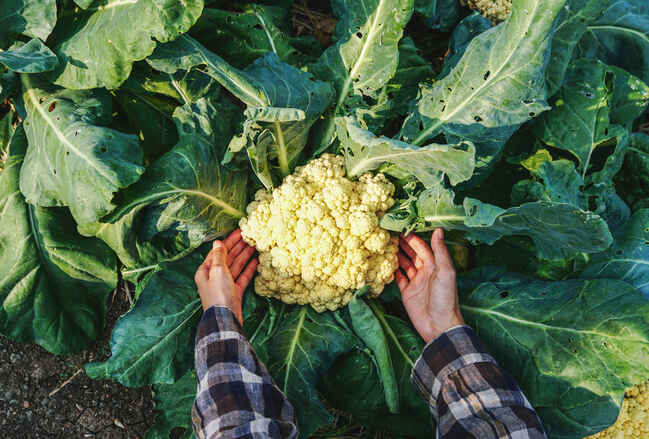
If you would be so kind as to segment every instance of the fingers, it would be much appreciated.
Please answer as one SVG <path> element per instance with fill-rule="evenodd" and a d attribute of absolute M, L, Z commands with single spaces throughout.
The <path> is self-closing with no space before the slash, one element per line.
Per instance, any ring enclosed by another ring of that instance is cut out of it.
<path fill-rule="evenodd" d="M 256 258 L 251 260 L 237 279 L 236 282 L 236 286 L 241 290 L 239 291 L 244 291 L 247 287 L 252 279 L 254 275 L 258 265 L 258 259 Z"/>
<path fill-rule="evenodd" d="M 233 261 L 232 265 L 230 266 L 230 270 L 233 277 L 237 278 L 253 255 L 255 251 L 255 248 L 249 246 L 243 250 Z"/>
<path fill-rule="evenodd" d="M 431 245 L 434 255 L 435 260 L 439 267 L 443 271 L 447 271 L 449 270 L 454 271 L 453 263 L 445 243 L 444 240 L 444 234 L 442 228 L 437 228 L 434 232 L 431 238 Z"/>
<path fill-rule="evenodd" d="M 407 236 L 403 237 L 403 239 L 408 246 L 414 251 L 417 257 L 425 264 L 434 264 L 435 260 L 432 252 L 430 248 L 425 241 L 415 234 L 410 234 Z M 420 268 L 416 260 L 414 260 L 416 267 Z"/>
<path fill-rule="evenodd" d="M 226 261 L 228 266 L 231 266 L 234 260 L 248 245 L 242 240 L 241 240 L 235 244 L 234 247 L 229 250 L 227 254 L 227 258 Z"/>
<path fill-rule="evenodd" d="M 210 275 L 214 272 L 220 269 L 227 268 L 226 259 L 226 248 L 224 243 L 220 241 L 214 241 L 212 250 L 209 253 L 204 263 L 204 264 L 208 264 L 208 270 Z"/>
<path fill-rule="evenodd" d="M 399 266 L 401 267 L 411 281 L 416 275 L 417 270 L 409 258 L 404 254 L 398 251 L 397 258 L 398 256 Z"/>
<path fill-rule="evenodd" d="M 418 258 L 416 253 L 408 244 L 405 240 L 401 234 L 399 237 L 399 246 L 402 251 L 412 260 L 417 268 L 421 268 L 423 265 L 423 261 L 419 258 Z"/>
<path fill-rule="evenodd" d="M 242 240 L 241 233 L 241 229 L 237 228 L 226 237 L 223 241 L 228 251 L 232 249 L 238 242 Z"/>
<path fill-rule="evenodd" d="M 402 293 L 407 288 L 408 284 L 408 280 L 407 278 L 399 268 L 395 272 L 395 276 L 397 284 L 399 288 Z"/>

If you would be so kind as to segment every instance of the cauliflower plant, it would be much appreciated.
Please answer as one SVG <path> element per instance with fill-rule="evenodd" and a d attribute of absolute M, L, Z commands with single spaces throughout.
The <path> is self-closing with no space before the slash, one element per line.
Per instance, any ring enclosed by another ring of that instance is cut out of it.
<path fill-rule="evenodd" d="M 611 427 L 597 434 L 588 437 L 587 439 L 643 439 L 649 437 L 649 381 L 635 386 L 627 390 L 620 413 L 616 422 Z"/>
<path fill-rule="evenodd" d="M 485 17 L 496 23 L 503 21 L 509 16 L 512 4 L 512 0 L 461 0 L 461 4 L 479 12 Z"/>
<path fill-rule="evenodd" d="M 378 225 L 379 217 L 394 204 L 394 187 L 383 174 L 364 174 L 357 182 L 346 179 L 343 156 L 326 154 L 302 167 L 298 167 L 292 175 L 286 177 L 281 185 L 272 191 L 260 190 L 247 208 L 247 217 L 239 221 L 243 238 L 259 251 L 258 275 L 255 280 L 255 290 L 259 295 L 274 297 L 287 303 L 309 304 L 318 312 L 340 308 L 349 302 L 355 290 L 369 285 L 371 296 L 378 296 L 386 284 L 393 280 L 393 274 L 398 264 L 396 239 Z"/>

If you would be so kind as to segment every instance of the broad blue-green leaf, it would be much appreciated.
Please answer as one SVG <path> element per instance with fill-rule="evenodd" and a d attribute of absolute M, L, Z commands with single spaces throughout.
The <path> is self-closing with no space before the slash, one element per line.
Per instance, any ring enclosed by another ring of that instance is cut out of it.
<path fill-rule="evenodd" d="M 411 326 L 397 317 L 388 314 L 373 302 L 370 303 L 375 314 L 381 323 L 381 329 L 386 335 L 393 366 L 399 390 L 401 412 L 397 414 L 390 413 L 385 401 L 381 379 L 371 355 L 363 350 L 358 349 L 342 356 L 334 363 L 328 374 L 323 377 L 322 388 L 327 400 L 333 407 L 352 415 L 352 419 L 369 430 L 396 435 L 421 438 L 432 438 L 434 429 L 428 406 L 410 379 L 412 368 L 424 346 L 424 342 Z"/>
<path fill-rule="evenodd" d="M 567 0 L 564 8 L 560 14 L 556 25 L 556 29 L 553 37 L 550 58 L 546 74 L 548 89 L 548 96 L 553 96 L 563 84 L 564 78 L 576 47 L 591 23 L 600 16 L 611 0 Z"/>
<path fill-rule="evenodd" d="M 28 43 L 21 46 L 14 46 L 10 49 L 6 51 L 0 51 L 0 63 L 3 64 L 13 71 L 21 73 L 36 73 L 49 71 L 55 68 L 59 61 L 53 52 L 38 39 L 31 39 Z"/>
<path fill-rule="evenodd" d="M 85 234 L 96 235 L 108 243 L 128 269 L 138 270 L 185 254 L 211 238 L 221 236 L 235 228 L 238 219 L 245 214 L 247 174 L 229 170 L 219 164 L 231 133 L 223 114 L 223 107 L 207 98 L 202 98 L 195 103 L 176 108 L 173 116 L 179 135 L 179 141 L 175 147 L 152 164 L 146 171 L 139 182 L 122 192 L 116 199 L 118 206 L 116 210 L 104 219 L 105 224 L 97 223 L 87 226 L 81 231 Z"/>
<path fill-rule="evenodd" d="M 399 413 L 399 392 L 397 381 L 388 343 L 386 336 L 379 320 L 370 307 L 361 296 L 357 292 L 350 302 L 348 308 L 353 329 L 356 335 L 362 340 L 372 353 L 378 369 L 386 405 L 391 413 Z"/>
<path fill-rule="evenodd" d="M 154 51 L 157 42 L 163 43 L 174 39 L 189 29 L 199 17 L 203 8 L 203 0 L 136 0 L 132 1 L 110 0 L 99 0 L 86 9 L 66 10 L 57 27 L 57 44 L 54 50 L 57 54 L 60 62 L 59 67 L 50 74 L 50 79 L 58 85 L 72 89 L 88 89 L 97 87 L 118 88 L 130 74 L 133 62 L 144 59 Z"/>
<path fill-rule="evenodd" d="M 9 145 L 15 130 L 14 121 L 15 114 L 13 111 L 9 111 L 0 120 L 0 170 L 2 170 L 6 161 L 8 157 L 9 151 Z"/>
<path fill-rule="evenodd" d="M 594 255 L 581 276 L 585 278 L 601 278 L 620 279 L 638 288 L 649 299 L 649 209 L 642 209 L 635 212 L 615 240 L 611 248 L 604 252 Z"/>
<path fill-rule="evenodd" d="M 342 0 L 333 3 L 334 13 L 338 19 L 336 34 L 337 43 L 327 48 L 318 61 L 312 67 L 314 74 L 319 78 L 330 82 L 334 85 L 337 95 L 335 106 L 319 128 L 321 133 L 314 148 L 321 149 L 325 148 L 332 142 L 335 131 L 335 116 L 344 115 L 364 97 L 376 98 L 378 92 L 394 75 L 397 68 L 399 56 L 398 43 L 413 11 L 413 0 L 364 0 L 358 1 Z"/>
<path fill-rule="evenodd" d="M 449 44 L 448 55 L 444 58 L 444 62 L 440 77 L 445 77 L 455 67 L 462 57 L 469 44 L 474 38 L 492 27 L 492 22 L 477 12 L 475 12 L 462 20 L 453 30 Z"/>
<path fill-rule="evenodd" d="M 370 132 L 361 128 L 352 117 L 337 118 L 338 135 L 345 157 L 345 164 L 348 177 L 357 177 L 367 172 L 389 165 L 397 166 L 400 174 L 413 175 L 427 187 L 435 187 L 441 183 L 445 174 L 449 179 L 452 185 L 467 180 L 472 176 L 475 165 L 474 159 L 475 149 L 469 141 L 456 145 L 442 145 L 432 144 L 421 147 L 416 147 L 403 142 L 385 137 L 376 137 Z"/>
<path fill-rule="evenodd" d="M 0 100 L 3 100 L 7 98 L 11 97 L 18 88 L 19 84 L 19 79 L 17 74 L 11 71 L 7 71 L 7 72 L 0 74 Z"/>
<path fill-rule="evenodd" d="M 512 13 L 506 21 L 474 38 L 453 70 L 445 77 L 432 85 L 423 87 L 418 103 L 418 109 L 423 127 L 417 136 L 402 139 L 419 146 L 438 134 L 442 133 L 478 143 L 494 141 L 503 144 L 520 125 L 548 108 L 546 100 L 545 74 L 553 31 L 554 21 L 567 0 L 551 0 L 540 2 L 533 0 L 521 0 L 513 4 Z"/>
<path fill-rule="evenodd" d="M 351 350 L 356 344 L 356 337 L 345 328 L 339 325 L 330 312 L 318 313 L 307 306 L 301 306 L 283 316 L 280 328 L 271 339 L 270 358 L 268 364 L 269 370 L 278 386 L 288 397 L 295 409 L 301 437 L 308 437 L 319 428 L 330 423 L 334 419 L 320 400 L 316 388 L 318 381 L 328 370 L 338 356 Z"/>
<path fill-rule="evenodd" d="M 588 25 L 588 29 L 579 43 L 577 49 L 577 55 L 588 58 L 598 58 L 604 62 L 622 68 L 649 83 L 649 4 L 644 0 L 610 0 L 608 6 L 600 17 Z"/>
<path fill-rule="evenodd" d="M 56 354 L 71 354 L 82 350 L 103 333 L 107 309 L 107 299 L 110 292 L 117 285 L 117 270 L 115 258 L 110 249 L 96 239 L 83 238 L 76 233 L 76 224 L 66 208 L 42 208 L 27 204 L 18 188 L 20 169 L 27 146 L 24 130 L 20 126 L 13 135 L 7 167 L 0 176 L 0 332 L 9 337 L 25 342 L 36 343 Z"/>
<path fill-rule="evenodd" d="M 172 431 L 177 428 L 184 428 L 184 433 L 180 436 L 174 436 L 180 439 L 190 439 L 195 438 L 192 425 L 191 412 L 196 395 L 197 379 L 195 372 L 192 370 L 186 374 L 173 384 L 162 384 L 153 386 L 153 393 L 154 407 L 157 413 L 154 423 L 150 429 L 146 432 L 145 439 L 168 439 Z"/>
<path fill-rule="evenodd" d="M 162 95 L 173 98 L 180 104 L 194 103 L 200 98 L 212 93 L 216 93 L 217 86 L 212 78 L 199 71 L 195 70 L 188 71 L 184 70 L 180 70 L 172 74 L 155 71 L 146 62 L 142 62 L 134 64 L 134 69 L 131 75 L 123 84 L 121 88 L 137 94 L 153 93 Z"/>
<path fill-rule="evenodd" d="M 20 188 L 29 203 L 44 206 L 68 206 L 77 223 L 86 223 L 96 221 L 114 209 L 112 201 L 115 192 L 137 181 L 142 173 L 142 151 L 135 136 L 127 135 L 105 127 L 111 120 L 111 107 L 108 95 L 99 91 L 71 91 L 52 86 L 31 75 L 22 74 L 23 99 L 27 115 L 24 125 L 30 147 L 27 152 L 21 172 Z"/>
<path fill-rule="evenodd" d="M 415 0 L 414 6 L 416 12 L 424 16 L 426 24 L 432 29 L 444 32 L 450 32 L 460 20 L 461 16 L 460 0 Z"/>
<path fill-rule="evenodd" d="M 206 8 L 196 24 L 192 27 L 190 34 L 211 50 L 216 52 L 234 66 L 238 68 L 244 68 L 252 63 L 256 59 L 272 52 L 277 54 L 281 60 L 295 66 L 303 65 L 310 58 L 293 46 L 290 36 L 286 34 L 276 25 L 274 17 L 269 7 L 255 4 L 247 4 L 242 12 Z M 319 47 L 319 44 L 313 37 L 309 42 Z"/>
<path fill-rule="evenodd" d="M 306 143 L 310 127 L 328 106 L 332 96 L 331 87 L 326 83 L 312 80 L 312 76 L 280 61 L 277 55 L 271 53 L 257 60 L 248 68 L 242 71 L 231 66 L 218 56 L 210 52 L 189 36 L 184 36 L 173 42 L 159 47 L 148 61 L 154 68 L 170 73 L 183 69 L 188 70 L 197 66 L 205 66 L 205 73 L 211 76 L 248 106 L 245 115 L 244 132 L 229 148 L 236 153 L 245 147 L 256 175 L 267 188 L 274 187 L 273 168 L 278 168 L 282 177 L 291 173 Z"/>
<path fill-rule="evenodd" d="M 544 201 L 560 203 L 567 203 L 584 210 L 587 206 L 587 201 L 585 196 L 581 192 L 581 187 L 583 183 L 581 176 L 577 173 L 573 162 L 566 160 L 557 160 L 555 161 L 547 161 L 541 164 L 537 171 L 536 175 L 542 182 L 530 180 L 522 180 L 514 185 L 512 193 L 512 204 L 520 204 L 531 201 Z"/>
<path fill-rule="evenodd" d="M 433 71 L 429 62 L 421 56 L 411 37 L 403 37 L 399 43 L 399 62 L 395 74 L 379 92 L 376 101 L 370 107 L 360 106 L 355 109 L 355 114 L 359 121 L 371 131 L 378 134 L 390 120 L 405 117 L 410 112 L 410 103 L 417 95 L 420 82 L 432 79 Z"/>
<path fill-rule="evenodd" d="M 546 144 L 569 151 L 579 160 L 579 170 L 583 179 L 589 170 L 593 153 L 597 147 L 613 142 L 620 142 L 619 138 L 626 134 L 620 126 L 612 125 L 610 121 L 611 105 L 613 99 L 614 79 L 606 65 L 598 61 L 582 59 L 572 64 L 566 75 L 565 84 L 552 101 L 552 110 L 540 116 L 534 123 L 534 133 Z M 617 156 L 623 156 L 618 149 Z"/>
<path fill-rule="evenodd" d="M 380 225 L 388 230 L 401 231 L 425 231 L 440 227 L 453 230 L 465 230 L 470 240 L 490 244 L 504 236 L 515 235 L 527 235 L 534 241 L 539 257 L 547 259 L 564 258 L 583 252 L 589 253 L 602 251 L 610 246 L 612 237 L 604 220 L 597 215 L 582 210 L 570 204 L 542 201 L 526 203 L 519 206 L 506 209 L 483 203 L 475 199 L 465 198 L 462 206 L 454 205 L 454 194 L 449 190 L 440 187 L 421 192 L 417 198 L 409 200 L 398 205 L 381 218 Z"/>
<path fill-rule="evenodd" d="M 466 289 L 459 300 L 462 314 L 504 369 L 513 374 L 532 404 L 537 410 L 550 437 L 579 438 L 600 431 L 615 421 L 624 390 L 633 384 L 645 381 L 649 376 L 649 302 L 639 291 L 627 283 L 610 279 L 543 282 L 516 275 L 505 275 L 494 281 L 480 283 L 475 287 Z"/>
<path fill-rule="evenodd" d="M 193 279 L 196 269 L 202 261 L 201 252 L 196 252 L 178 261 L 161 265 L 156 272 L 146 278 L 146 285 L 137 287 L 142 290 L 134 307 L 117 321 L 112 333 L 110 344 L 112 355 L 106 362 L 86 364 L 86 372 L 92 379 L 113 379 L 126 386 L 140 386 L 152 384 L 171 384 L 183 376 L 193 365 L 195 331 L 202 314 L 202 308 Z"/>
<path fill-rule="evenodd" d="M 619 124 L 629 127 L 631 127 L 634 121 L 642 115 L 646 110 L 649 103 L 649 87 L 646 83 L 622 69 L 614 66 L 607 67 L 615 76 L 614 88 L 611 106 L 610 118 L 612 123 Z"/>
<path fill-rule="evenodd" d="M 52 31 L 56 22 L 57 9 L 55 0 L 3 0 L 2 5 L 2 11 L 0 17 L 0 48 L 6 47 L 11 37 L 18 34 L 22 34 L 43 40 L 46 40 L 49 35 Z"/>
<path fill-rule="evenodd" d="M 616 186 L 626 202 L 632 205 L 645 198 L 649 192 L 649 135 L 642 133 L 633 133 L 630 138 L 622 170 L 616 177 Z"/>

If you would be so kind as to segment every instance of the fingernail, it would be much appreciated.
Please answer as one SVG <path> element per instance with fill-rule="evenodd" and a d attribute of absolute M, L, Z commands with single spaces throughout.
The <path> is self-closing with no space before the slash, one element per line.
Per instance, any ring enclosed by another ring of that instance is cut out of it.
<path fill-rule="evenodd" d="M 223 246 L 223 243 L 221 241 L 215 240 L 213 243 L 213 248 L 219 248 Z"/>

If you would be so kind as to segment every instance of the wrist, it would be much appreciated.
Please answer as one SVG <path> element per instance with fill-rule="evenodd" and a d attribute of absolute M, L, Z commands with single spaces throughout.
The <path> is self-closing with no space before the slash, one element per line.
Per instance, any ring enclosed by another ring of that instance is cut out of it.
<path fill-rule="evenodd" d="M 425 334 L 421 334 L 423 339 L 427 344 L 441 335 L 450 329 L 455 327 L 465 325 L 463 318 L 459 312 L 449 315 L 439 316 L 431 318 L 428 329 Z"/>

